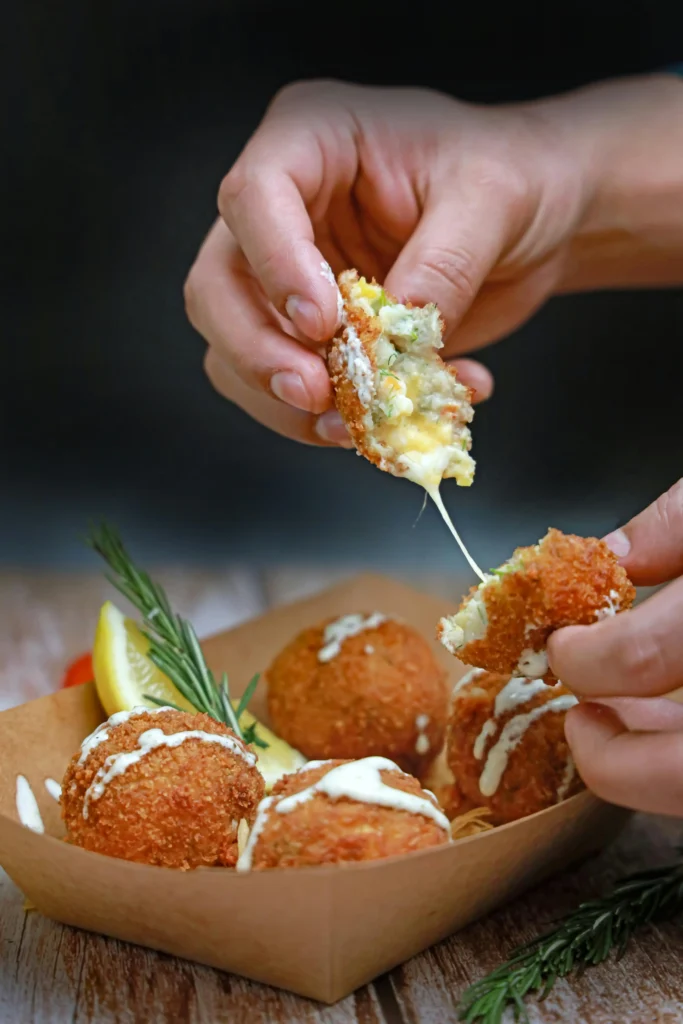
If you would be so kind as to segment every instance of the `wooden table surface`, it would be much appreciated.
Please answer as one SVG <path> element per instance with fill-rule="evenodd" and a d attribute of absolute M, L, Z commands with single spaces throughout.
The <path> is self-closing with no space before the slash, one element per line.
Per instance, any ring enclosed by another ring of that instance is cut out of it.
<path fill-rule="evenodd" d="M 584 898 L 601 893 L 622 874 L 673 859 L 682 831 L 676 822 L 636 816 L 618 843 L 598 857 L 538 888 L 495 914 L 406 963 L 331 1008 L 227 974 L 54 923 L 34 912 L 24 913 L 22 895 L 0 870 L 0 1023 L 5 1024 L 165 1024 L 272 1024 L 445 1024 L 456 1021 L 456 1005 L 463 988 L 498 964 L 512 946 L 529 938 Z M 1 573 L 0 580 L 0 709 L 54 690 L 67 661 L 90 647 L 99 606 L 112 591 L 100 576 Z M 545 1004 L 529 1006 L 530 1021 L 577 1024 L 671 1024 L 683 1021 L 683 919 L 643 930 L 620 963 L 611 962 L 570 981 L 559 982 Z M 201 636 L 231 626 L 272 605 L 308 594 L 344 576 L 344 571 L 280 570 L 262 574 L 237 568 L 223 571 L 162 571 L 157 573 L 179 611 L 191 618 Z M 416 586 L 451 597 L 458 592 L 457 580 L 413 575 L 406 577 Z"/>

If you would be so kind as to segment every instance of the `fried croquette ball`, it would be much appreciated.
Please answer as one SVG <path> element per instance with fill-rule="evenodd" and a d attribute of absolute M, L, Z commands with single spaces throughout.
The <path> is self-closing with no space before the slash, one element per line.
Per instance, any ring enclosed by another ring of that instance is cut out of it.
<path fill-rule="evenodd" d="M 137 708 L 130 712 L 116 713 L 87 738 L 67 768 L 62 787 L 61 805 L 69 842 L 95 852 L 132 861 L 186 870 L 203 866 L 235 866 L 238 854 L 237 833 L 242 819 L 251 824 L 265 789 L 264 779 L 256 767 L 256 757 L 230 729 L 206 715 L 182 712 L 169 708 L 157 709 Z"/>
<path fill-rule="evenodd" d="M 537 545 L 516 550 L 512 558 L 466 596 L 454 616 L 441 619 L 436 633 L 444 646 L 466 664 L 506 675 L 552 677 L 546 653 L 547 639 L 555 629 L 572 625 L 586 625 L 629 608 L 635 599 L 635 590 L 616 557 L 602 540 L 565 534 L 551 528 Z"/>
<path fill-rule="evenodd" d="M 448 709 L 447 677 L 424 638 L 409 626 L 376 613 L 346 615 L 302 631 L 274 660 L 267 672 L 269 713 L 275 732 L 309 759 L 358 758 L 373 755 L 389 757 L 404 769 L 419 775 L 443 746 Z"/>
<path fill-rule="evenodd" d="M 559 802 L 577 792 L 581 786 L 564 734 L 564 714 L 578 701 L 558 681 L 550 684 L 539 679 L 511 678 L 477 670 L 463 679 L 454 691 L 446 745 L 448 765 L 454 778 L 454 799 L 449 809 L 452 814 L 459 814 L 474 807 L 490 807 L 492 824 L 500 824 L 521 818 Z"/>
<path fill-rule="evenodd" d="M 437 351 L 443 347 L 443 322 L 436 306 L 415 307 L 399 303 L 374 282 L 369 283 L 352 269 L 340 274 L 339 286 L 343 301 L 342 330 L 328 348 L 328 366 L 338 408 L 358 452 L 383 470 L 434 490 L 444 478 L 455 478 L 459 485 L 468 486 L 473 482 L 475 463 L 470 455 L 471 437 L 468 425 L 473 417 L 470 389 L 458 381 L 455 371 L 442 360 Z"/>
<path fill-rule="evenodd" d="M 432 794 L 422 789 L 417 779 L 403 772 L 390 760 L 378 756 L 360 760 L 312 762 L 296 773 L 283 777 L 275 786 L 272 794 L 262 801 L 245 849 L 238 862 L 238 870 L 309 866 L 342 862 L 374 860 L 443 844 L 450 840 L 449 822 Z"/>

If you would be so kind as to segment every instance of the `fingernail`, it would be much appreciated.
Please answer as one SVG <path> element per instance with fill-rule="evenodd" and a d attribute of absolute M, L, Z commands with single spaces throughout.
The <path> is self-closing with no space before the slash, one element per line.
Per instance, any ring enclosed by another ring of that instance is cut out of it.
<path fill-rule="evenodd" d="M 618 558 L 624 558 L 629 554 L 631 547 L 630 540 L 623 530 L 617 530 L 603 538 L 604 542 Z"/>
<path fill-rule="evenodd" d="M 318 417 L 315 426 L 316 433 L 325 441 L 349 448 L 352 447 L 352 442 L 347 430 L 339 414 L 336 410 L 331 410 Z"/>
<path fill-rule="evenodd" d="M 278 371 L 270 378 L 270 389 L 275 397 L 287 404 L 301 410 L 310 411 L 312 405 L 310 397 L 302 379 L 298 373 L 290 371 Z"/>
<path fill-rule="evenodd" d="M 286 301 L 285 306 L 287 314 L 293 324 L 307 336 L 315 340 L 321 338 L 322 326 L 322 316 L 316 304 L 309 300 L 293 294 Z"/>

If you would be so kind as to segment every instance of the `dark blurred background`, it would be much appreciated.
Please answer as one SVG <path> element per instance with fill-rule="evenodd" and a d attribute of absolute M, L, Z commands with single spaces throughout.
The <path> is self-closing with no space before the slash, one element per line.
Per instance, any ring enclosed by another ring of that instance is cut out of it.
<path fill-rule="evenodd" d="M 291 80 L 323 75 L 370 83 L 429 85 L 466 99 L 494 102 L 539 96 L 609 76 L 646 71 L 683 59 L 683 9 L 659 2 L 490 5 L 451 3 L 322 5 L 200 0 L 105 4 L 18 4 L 6 25 L 2 245 L 2 331 L 0 373 L 0 563 L 74 567 L 87 557 L 79 538 L 89 520 L 106 514 L 150 560 L 332 561 L 461 569 L 461 559 L 432 508 L 414 525 L 423 499 L 418 488 L 380 473 L 353 454 L 302 447 L 271 434 L 214 394 L 202 372 L 203 343 L 185 321 L 181 284 L 215 213 L 216 189 L 278 88 Z M 482 354 L 498 379 L 495 398 L 475 415 L 473 452 L 479 465 L 475 486 L 468 492 L 445 484 L 444 500 L 484 568 L 503 560 L 516 544 L 532 542 L 550 525 L 578 532 L 605 532 L 647 503 L 680 476 L 683 293 L 598 294 L 553 301 L 521 331 Z"/>

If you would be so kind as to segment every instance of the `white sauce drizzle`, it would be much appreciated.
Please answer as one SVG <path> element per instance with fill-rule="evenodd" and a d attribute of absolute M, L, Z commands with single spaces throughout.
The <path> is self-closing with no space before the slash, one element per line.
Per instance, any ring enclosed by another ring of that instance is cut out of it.
<path fill-rule="evenodd" d="M 446 510 L 441 497 L 438 486 L 425 486 L 425 489 L 434 502 L 448 528 L 456 541 L 468 563 L 477 576 L 484 582 L 488 582 L 491 577 L 484 574 L 469 553 L 453 524 Z"/>
<path fill-rule="evenodd" d="M 116 712 L 105 722 L 99 725 L 81 744 L 81 753 L 78 763 L 83 764 L 91 752 L 100 744 L 109 738 L 109 730 L 128 721 L 132 717 L 144 714 L 156 714 L 164 711 L 175 710 L 168 706 L 153 708 L 138 705 L 129 711 Z"/>
<path fill-rule="evenodd" d="M 474 743 L 473 750 L 474 757 L 479 760 L 483 757 L 487 739 L 492 736 L 497 732 L 497 724 L 494 719 L 487 719 L 484 723 Z"/>
<path fill-rule="evenodd" d="M 611 590 L 607 599 L 607 603 L 605 607 L 597 610 L 595 614 L 596 619 L 599 621 L 606 618 L 615 616 L 620 610 L 619 593 L 615 590 Z"/>
<path fill-rule="evenodd" d="M 425 731 L 429 725 L 430 717 L 425 714 L 419 714 L 415 720 L 415 724 L 418 734 L 415 745 L 415 751 L 420 755 L 424 755 L 430 750 L 430 741 Z"/>
<path fill-rule="evenodd" d="M 44 782 L 45 787 L 50 796 L 56 801 L 59 802 L 61 798 L 62 787 L 57 781 L 51 778 L 47 778 Z"/>
<path fill-rule="evenodd" d="M 239 740 L 230 736 L 224 736 L 197 730 L 191 730 L 168 734 L 157 728 L 153 728 L 141 733 L 138 739 L 138 747 L 134 750 L 109 756 L 96 774 L 85 795 L 82 814 L 84 819 L 88 818 L 89 805 L 91 801 L 100 799 L 104 793 L 107 785 L 114 779 L 124 774 L 127 769 L 138 762 L 151 751 L 164 746 L 174 748 L 189 740 L 197 740 L 202 742 L 218 744 L 244 760 L 248 765 L 253 766 L 257 763 L 255 755 L 245 749 Z"/>
<path fill-rule="evenodd" d="M 563 776 L 557 791 L 557 803 L 562 802 L 565 798 L 575 775 L 575 763 L 570 753 L 567 759 Z"/>
<path fill-rule="evenodd" d="M 381 777 L 381 771 L 389 771 L 404 775 L 393 761 L 382 757 L 369 757 L 339 765 L 316 782 L 300 792 L 284 797 L 268 797 L 261 801 L 247 845 L 237 862 L 237 871 L 248 871 L 251 867 L 254 848 L 272 809 L 281 814 L 289 813 L 318 794 L 323 794 L 333 801 L 344 798 L 363 803 L 386 807 L 421 815 L 432 820 L 450 836 L 450 825 L 447 817 L 428 798 L 412 794 L 388 785 Z M 318 765 L 311 761 L 304 770 Z"/>
<path fill-rule="evenodd" d="M 529 701 L 537 694 L 551 688 L 541 680 L 513 677 L 505 685 L 496 696 L 495 700 L 493 717 L 486 721 L 475 741 L 473 751 L 474 757 L 481 761 L 484 754 L 487 740 L 497 732 L 497 720 L 504 714 L 518 706 Z"/>
<path fill-rule="evenodd" d="M 546 713 L 566 711 L 577 703 L 577 698 L 572 695 L 561 695 L 525 713 L 514 717 L 505 724 L 498 740 L 489 750 L 486 762 L 479 781 L 479 789 L 485 797 L 492 797 L 497 790 L 511 754 L 521 741 L 527 730 L 532 724 Z"/>
<path fill-rule="evenodd" d="M 324 645 L 318 652 L 318 661 L 325 663 L 330 661 L 339 654 L 344 640 L 357 635 L 366 630 L 373 629 L 386 621 L 386 616 L 376 612 L 366 618 L 359 614 L 351 614 L 343 616 L 325 627 L 323 638 Z"/>
<path fill-rule="evenodd" d="M 456 694 L 475 679 L 487 674 L 486 670 L 479 668 L 472 668 L 461 677 L 455 685 L 452 691 L 452 696 Z"/>
<path fill-rule="evenodd" d="M 16 781 L 16 808 L 20 823 L 24 826 L 38 833 L 44 833 L 44 827 L 37 801 L 28 781 L 23 775 L 18 775 Z"/>
<path fill-rule="evenodd" d="M 369 656 L 370 655 L 374 654 L 375 650 L 374 646 L 367 644 L 364 649 L 365 654 Z"/>
<path fill-rule="evenodd" d="M 549 668 L 547 653 L 545 650 L 537 651 L 528 648 L 523 650 L 520 656 L 517 667 L 521 675 L 525 677 L 532 677 L 536 678 L 544 675 L 548 672 Z"/>

